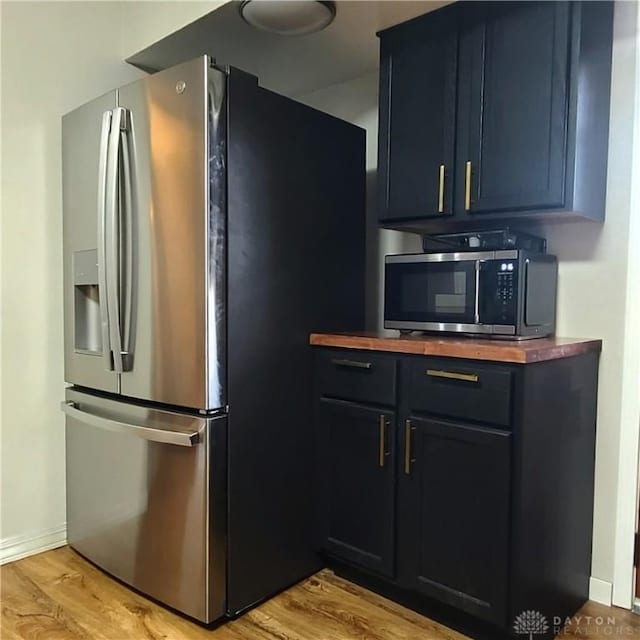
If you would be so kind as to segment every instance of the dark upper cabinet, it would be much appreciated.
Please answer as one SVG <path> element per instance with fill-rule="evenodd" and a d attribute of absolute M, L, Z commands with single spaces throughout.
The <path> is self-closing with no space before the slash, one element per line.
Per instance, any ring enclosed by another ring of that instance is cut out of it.
<path fill-rule="evenodd" d="M 379 219 L 384 226 L 428 233 L 465 227 L 476 228 L 519 219 L 583 217 L 603 220 L 606 186 L 613 7 L 613 2 L 560 2 L 458 2 L 382 33 L 379 150 Z M 426 163 L 446 163 L 443 212 L 437 212 L 438 172 L 429 167 L 426 174 L 419 175 Z M 453 42 L 457 52 L 449 52 Z"/>
<path fill-rule="evenodd" d="M 378 185 L 381 218 L 410 218 L 453 214 L 453 184 L 456 95 L 456 76 L 458 45 L 457 16 L 447 12 L 431 20 L 412 24 L 409 33 L 398 37 L 391 36 L 383 40 L 381 46 L 380 117 L 379 165 L 381 178 Z"/>
<path fill-rule="evenodd" d="M 461 35 L 459 76 L 461 85 L 458 119 L 457 182 L 464 187 L 456 191 L 456 210 L 478 213 L 564 207 L 565 162 L 566 158 L 569 32 L 570 5 L 565 2 L 534 2 L 503 6 L 481 3 L 468 7 Z"/>
<path fill-rule="evenodd" d="M 411 417 L 405 424 L 403 445 L 406 455 L 403 473 L 399 474 L 399 498 L 400 536 L 398 542 L 399 581 L 405 586 L 491 622 L 501 625 L 506 623 L 508 561 L 509 555 L 510 471 L 510 433 L 494 429 L 470 426 L 443 421 Z"/>
<path fill-rule="evenodd" d="M 335 556 L 387 576 L 393 574 L 395 481 L 394 476 L 395 420 L 394 413 L 353 403 L 323 398 L 319 402 L 316 423 L 319 472 L 317 476 L 319 485 L 318 500 L 318 546 Z"/>

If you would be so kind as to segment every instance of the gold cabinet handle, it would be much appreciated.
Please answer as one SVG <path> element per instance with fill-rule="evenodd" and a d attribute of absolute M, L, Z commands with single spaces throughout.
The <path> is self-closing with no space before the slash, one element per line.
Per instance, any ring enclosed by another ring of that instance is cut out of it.
<path fill-rule="evenodd" d="M 367 369 L 372 369 L 372 363 L 370 362 L 357 361 L 344 359 L 332 359 L 331 361 L 335 366 L 340 367 L 352 368 Z"/>
<path fill-rule="evenodd" d="M 441 164 L 439 168 L 439 179 L 438 202 L 438 212 L 443 214 L 444 210 L 444 197 L 445 175 L 445 165 Z"/>
<path fill-rule="evenodd" d="M 404 471 L 406 475 L 410 475 L 411 471 L 411 464 L 413 461 L 411 457 L 411 433 L 413 429 L 411 422 L 408 418 L 405 422 L 405 450 Z"/>
<path fill-rule="evenodd" d="M 471 206 L 471 189 L 472 169 L 472 165 L 471 161 L 467 161 L 465 169 L 465 210 L 470 210 Z"/>
<path fill-rule="evenodd" d="M 379 466 L 384 467 L 385 463 L 386 451 L 385 453 L 386 433 L 387 421 L 385 415 L 380 415 L 379 424 Z"/>
<path fill-rule="evenodd" d="M 458 380 L 469 382 L 478 383 L 479 381 L 479 376 L 476 374 L 466 374 L 448 371 L 440 370 L 429 369 L 426 371 L 426 375 L 432 377 L 442 378 Z"/>

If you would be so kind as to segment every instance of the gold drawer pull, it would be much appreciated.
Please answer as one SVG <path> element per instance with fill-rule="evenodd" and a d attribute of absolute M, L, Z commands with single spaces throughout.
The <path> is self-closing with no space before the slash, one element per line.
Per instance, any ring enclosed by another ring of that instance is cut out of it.
<path fill-rule="evenodd" d="M 332 359 L 331 361 L 335 366 L 342 367 L 352 368 L 369 369 L 373 366 L 371 362 L 356 361 L 352 360 L 342 359 Z"/>
<path fill-rule="evenodd" d="M 438 213 L 444 213 L 444 198 L 445 176 L 445 165 L 441 164 L 439 168 L 439 179 L 438 202 Z"/>
<path fill-rule="evenodd" d="M 406 475 L 411 475 L 411 463 L 415 461 L 411 457 L 411 433 L 414 428 L 412 427 L 411 420 L 406 419 L 405 424 L 405 450 L 404 471 Z"/>
<path fill-rule="evenodd" d="M 465 210 L 469 211 L 471 207 L 471 191 L 472 169 L 472 165 L 471 161 L 467 161 L 465 167 Z"/>
<path fill-rule="evenodd" d="M 379 466 L 384 468 L 385 462 L 385 458 L 388 454 L 385 452 L 386 434 L 387 421 L 385 415 L 380 415 L 379 424 Z"/>
<path fill-rule="evenodd" d="M 479 376 L 476 374 L 466 374 L 440 370 L 429 369 L 426 371 L 426 375 L 432 377 L 442 378 L 458 380 L 469 382 L 478 383 L 479 381 Z"/>

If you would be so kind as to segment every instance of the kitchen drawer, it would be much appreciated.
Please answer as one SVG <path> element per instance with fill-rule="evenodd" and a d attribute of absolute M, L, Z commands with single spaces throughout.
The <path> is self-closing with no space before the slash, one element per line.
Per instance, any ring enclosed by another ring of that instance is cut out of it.
<path fill-rule="evenodd" d="M 410 410 L 506 427 L 511 425 L 512 372 L 505 369 L 492 368 L 467 362 L 447 362 L 426 359 L 410 362 L 409 391 L 409 406 Z"/>
<path fill-rule="evenodd" d="M 395 404 L 396 398 L 397 358 L 377 355 L 369 352 L 363 352 L 348 350 L 339 351 L 320 351 L 317 366 L 319 393 L 323 396 L 390 406 Z"/>

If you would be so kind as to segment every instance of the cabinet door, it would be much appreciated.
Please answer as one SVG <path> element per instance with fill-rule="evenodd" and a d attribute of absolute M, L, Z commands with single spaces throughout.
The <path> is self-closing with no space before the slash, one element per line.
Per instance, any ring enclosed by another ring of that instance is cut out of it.
<path fill-rule="evenodd" d="M 394 459 L 395 419 L 393 413 L 346 402 L 322 399 L 319 405 L 317 424 L 319 457 L 318 464 L 320 547 L 336 557 L 388 576 L 393 574 L 394 490 Z"/>
<path fill-rule="evenodd" d="M 465 4 L 466 19 L 460 42 L 458 137 L 456 159 L 456 211 L 474 213 L 541 209 L 563 206 L 566 163 L 569 29 L 570 2 L 523 2 Z"/>
<path fill-rule="evenodd" d="M 452 14 L 448 12 L 443 16 L 435 16 L 382 36 L 381 51 L 381 67 L 379 141 L 379 218 L 384 220 L 448 215 L 453 212 L 453 173 L 457 45 L 457 25 Z"/>
<path fill-rule="evenodd" d="M 441 421 L 410 418 L 404 424 L 403 468 L 400 473 L 399 504 L 400 533 L 398 551 L 400 580 L 405 586 L 491 622 L 504 624 L 506 615 L 510 465 L 510 434 L 498 430 L 460 425 Z"/>

